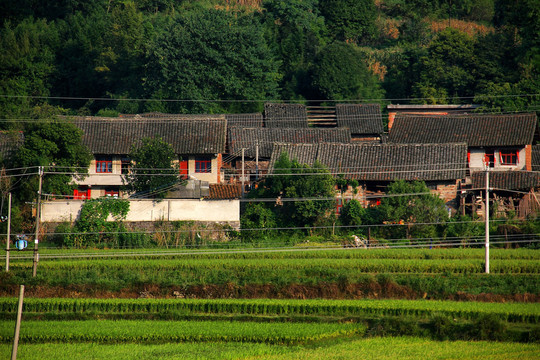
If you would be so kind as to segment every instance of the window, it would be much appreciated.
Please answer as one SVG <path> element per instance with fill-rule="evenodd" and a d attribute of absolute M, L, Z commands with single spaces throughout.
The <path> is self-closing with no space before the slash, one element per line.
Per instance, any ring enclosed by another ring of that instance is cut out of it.
<path fill-rule="evenodd" d="M 96 173 L 112 173 L 112 157 L 97 157 L 96 160 Z"/>
<path fill-rule="evenodd" d="M 486 150 L 485 154 L 484 163 L 484 164 L 489 166 L 491 168 L 495 166 L 495 161 L 496 159 L 493 150 Z"/>
<path fill-rule="evenodd" d="M 121 161 L 121 173 L 124 174 L 128 174 L 131 164 L 131 160 L 128 158 L 122 158 Z"/>
<path fill-rule="evenodd" d="M 119 191 L 115 189 L 105 189 L 105 196 L 108 197 L 116 197 L 116 199 L 119 195 Z"/>
<path fill-rule="evenodd" d="M 195 160 L 195 172 L 198 173 L 211 173 L 211 160 L 210 158 L 202 157 L 196 157 Z"/>
<path fill-rule="evenodd" d="M 347 198 L 348 199 L 337 198 L 336 211 L 336 215 L 341 215 L 343 206 L 351 201 L 351 199 Z"/>
<path fill-rule="evenodd" d="M 517 150 L 500 150 L 499 155 L 500 153 L 500 159 L 501 165 L 517 165 L 519 162 L 519 151 Z"/>

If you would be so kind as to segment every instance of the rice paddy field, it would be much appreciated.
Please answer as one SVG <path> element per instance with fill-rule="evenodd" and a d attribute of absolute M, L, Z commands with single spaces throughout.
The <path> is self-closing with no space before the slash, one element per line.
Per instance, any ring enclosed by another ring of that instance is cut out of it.
<path fill-rule="evenodd" d="M 18 358 L 23 359 L 317 359 L 426 359 L 540 359 L 540 251 L 533 249 L 492 249 L 490 261 L 491 274 L 484 274 L 484 249 L 295 249 L 290 251 L 167 251 L 163 252 L 69 251 L 44 252 L 39 263 L 37 276 L 32 278 L 32 261 L 22 256 L 12 258 L 9 272 L 0 274 L 0 358 L 8 358 L 11 353 L 19 284 L 26 285 Z"/>

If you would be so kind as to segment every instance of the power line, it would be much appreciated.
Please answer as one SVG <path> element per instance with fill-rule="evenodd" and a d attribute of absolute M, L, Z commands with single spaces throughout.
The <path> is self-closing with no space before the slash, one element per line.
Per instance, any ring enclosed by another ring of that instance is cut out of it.
<path fill-rule="evenodd" d="M 163 102 L 184 103 L 188 102 L 235 103 L 259 103 L 263 102 L 278 103 L 292 103 L 315 102 L 333 102 L 337 103 L 350 102 L 356 102 L 379 101 L 383 102 L 390 101 L 405 101 L 430 100 L 433 98 L 427 97 L 391 98 L 352 99 L 333 100 L 327 99 L 316 99 L 300 100 L 290 99 L 286 100 L 280 99 L 195 99 L 164 99 L 142 98 L 113 98 L 91 97 L 46 96 L 24 95 L 14 95 L 0 94 L 0 98 L 18 98 L 35 99 L 64 100 L 79 101 L 83 100 L 90 101 L 103 101 L 112 102 L 116 101 L 123 102 L 130 102 L 134 101 L 141 102 Z M 539 92 L 531 94 L 517 94 L 495 95 L 458 96 L 445 96 L 440 98 L 449 99 L 502 98 L 531 97 L 540 96 Z"/>
<path fill-rule="evenodd" d="M 431 243 L 425 242 L 413 244 L 378 244 L 363 248 L 362 247 L 354 248 L 333 245 L 313 247 L 284 247 L 261 248 L 243 248 L 231 250 L 206 250 L 196 249 L 179 252 L 177 250 L 163 251 L 142 252 L 143 249 L 128 253 L 123 252 L 119 253 L 91 253 L 69 254 L 52 254 L 42 253 L 39 259 L 80 259 L 103 258 L 152 257 L 175 256 L 214 255 L 258 253 L 293 252 L 343 251 L 367 251 L 374 249 L 399 249 L 441 247 L 446 248 L 450 247 L 479 246 L 481 242 L 462 241 L 458 242 L 454 241 L 449 241 L 440 243 Z M 539 239 L 533 239 L 529 240 L 521 240 L 493 241 L 492 244 L 509 244 L 532 243 L 540 243 Z M 10 255 L 10 259 L 15 260 L 23 260 L 32 259 L 32 256 L 20 255 Z M 6 256 L 0 256 L 1 259 Z M 427 259 L 420 259 L 428 261 Z"/>

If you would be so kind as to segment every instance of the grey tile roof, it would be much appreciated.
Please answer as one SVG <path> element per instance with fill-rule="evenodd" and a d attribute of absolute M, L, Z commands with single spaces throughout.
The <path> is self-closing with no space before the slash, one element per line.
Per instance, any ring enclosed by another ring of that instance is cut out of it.
<path fill-rule="evenodd" d="M 518 171 L 489 171 L 489 186 L 495 190 L 502 190 L 506 189 L 511 190 L 527 190 L 538 187 L 540 186 L 540 172 Z M 485 172 L 476 172 L 472 174 L 473 184 L 473 188 L 485 189 Z"/>
<path fill-rule="evenodd" d="M 533 144 L 531 153 L 532 157 L 531 162 L 533 172 L 534 171 L 540 171 L 540 145 L 534 145 Z"/>
<path fill-rule="evenodd" d="M 243 127 L 247 128 L 258 127 L 263 127 L 263 117 L 262 113 L 247 113 L 243 114 L 225 114 L 225 118 L 227 119 L 227 123 L 228 127 Z"/>
<path fill-rule="evenodd" d="M 119 117 L 125 119 L 157 119 L 186 120 L 190 119 L 195 120 L 225 119 L 225 114 L 175 114 L 156 112 L 149 112 L 151 113 L 131 114 L 120 114 Z"/>
<path fill-rule="evenodd" d="M 381 116 L 380 104 L 337 104 L 336 109 L 337 127 L 346 127 L 350 129 L 352 134 L 363 134 L 367 135 L 372 134 L 379 134 L 383 133 L 382 114 Z"/>
<path fill-rule="evenodd" d="M 145 137 L 160 137 L 166 142 L 172 145 L 177 154 L 208 154 L 221 153 L 225 152 L 226 130 L 226 119 L 172 119 L 138 118 L 134 119 L 89 117 L 78 117 L 73 119 L 74 123 L 84 132 L 83 142 L 93 154 L 129 154 L 132 145 Z"/>
<path fill-rule="evenodd" d="M 21 132 L 15 131 L 17 132 L 9 131 L 0 131 L 0 156 L 2 159 L 6 159 L 14 155 L 17 150 L 23 145 L 24 141 L 24 134 Z"/>
<path fill-rule="evenodd" d="M 389 142 L 400 143 L 433 143 L 466 142 L 469 147 L 508 146 L 521 146 L 532 143 L 537 125 L 536 114 L 505 114 L 501 115 L 487 114 L 453 115 L 440 116 L 428 115 L 415 115 L 397 114 L 392 127 L 389 132 Z"/>
<path fill-rule="evenodd" d="M 270 128 L 308 128 L 307 113 L 305 105 L 301 104 L 289 104 L 267 103 L 264 106 L 264 119 L 265 127 Z"/>
<path fill-rule="evenodd" d="M 259 156 L 265 158 L 270 158 L 274 143 L 280 142 L 299 143 L 319 143 L 324 142 L 351 143 L 351 137 L 348 129 L 322 129 L 274 128 L 237 128 L 233 127 L 228 129 L 228 145 L 229 153 L 239 156 L 242 148 L 245 148 L 245 156 L 251 157 L 255 157 L 257 142 L 259 145 Z"/>
<path fill-rule="evenodd" d="M 287 152 L 291 158 L 297 158 L 299 162 L 311 165 L 317 160 L 327 167 L 334 175 L 342 174 L 347 178 L 369 181 L 378 181 L 413 180 L 436 181 L 461 179 L 465 178 L 467 162 L 467 147 L 465 143 L 439 144 L 374 144 L 368 143 L 334 144 L 320 143 L 322 144 L 276 144 L 270 162 L 270 171 L 282 152 Z"/>

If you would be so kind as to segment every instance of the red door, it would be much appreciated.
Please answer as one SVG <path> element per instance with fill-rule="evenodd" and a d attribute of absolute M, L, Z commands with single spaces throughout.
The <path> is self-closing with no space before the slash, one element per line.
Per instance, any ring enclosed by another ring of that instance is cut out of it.
<path fill-rule="evenodd" d="M 188 160 L 181 160 L 179 163 L 179 169 L 180 175 L 182 179 L 187 179 L 189 171 L 188 170 Z"/>

